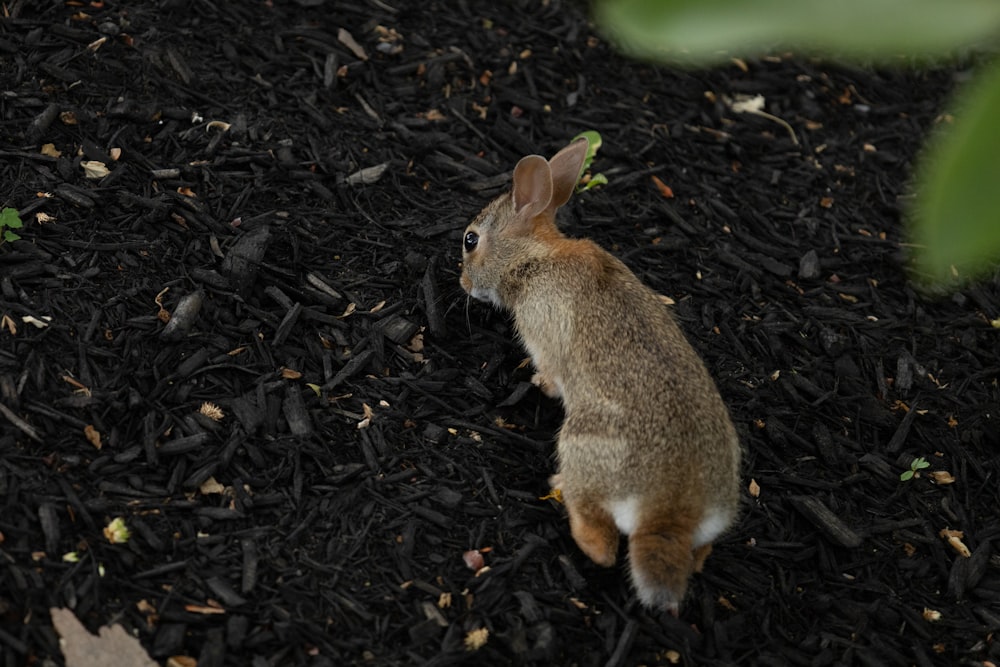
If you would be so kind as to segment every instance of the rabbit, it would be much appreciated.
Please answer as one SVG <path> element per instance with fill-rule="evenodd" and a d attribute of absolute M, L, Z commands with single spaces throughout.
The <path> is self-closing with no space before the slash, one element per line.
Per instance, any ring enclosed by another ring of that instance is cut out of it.
<path fill-rule="evenodd" d="M 514 168 L 512 189 L 487 205 L 464 232 L 461 286 L 471 297 L 512 312 L 517 335 L 538 370 L 533 380 L 546 395 L 561 398 L 565 415 L 556 443 L 557 472 L 549 481 L 560 493 L 568 514 L 571 535 L 581 550 L 597 565 L 609 567 L 616 563 L 620 533 L 627 535 L 631 582 L 642 605 L 677 616 L 691 572 L 700 572 L 714 540 L 735 521 L 739 498 L 740 442 L 727 409 L 707 369 L 674 320 L 661 296 L 643 284 L 621 261 L 590 240 L 568 238 L 555 226 L 555 212 L 570 199 L 581 173 L 589 143 L 581 137 L 548 160 L 536 154 L 522 158 Z"/>

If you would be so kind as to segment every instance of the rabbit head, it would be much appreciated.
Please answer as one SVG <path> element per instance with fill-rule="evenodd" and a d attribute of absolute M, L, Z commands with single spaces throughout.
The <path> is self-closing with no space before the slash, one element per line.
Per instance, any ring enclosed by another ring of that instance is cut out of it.
<path fill-rule="evenodd" d="M 525 268 L 534 259 L 547 255 L 563 237 L 555 225 L 555 211 L 569 200 L 579 179 L 588 148 L 588 140 L 581 138 L 561 150 L 549 160 L 537 155 L 530 155 L 521 159 L 514 168 L 512 189 L 487 205 L 466 229 L 463 238 L 463 268 L 460 282 L 464 290 L 474 298 L 505 308 L 510 308 L 521 284 L 526 277 Z"/>

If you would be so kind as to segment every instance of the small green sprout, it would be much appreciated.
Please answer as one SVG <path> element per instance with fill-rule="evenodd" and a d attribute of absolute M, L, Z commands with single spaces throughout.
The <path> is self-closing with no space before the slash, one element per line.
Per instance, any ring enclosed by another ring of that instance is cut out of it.
<path fill-rule="evenodd" d="M 118 517 L 111 521 L 104 529 L 104 536 L 113 544 L 117 544 L 126 543 L 130 537 L 130 532 L 125 523 L 124 518 Z"/>
<path fill-rule="evenodd" d="M 915 477 L 920 469 L 921 470 L 930 467 L 930 463 L 923 457 L 917 457 L 911 462 L 909 471 L 907 470 L 900 474 L 900 480 L 905 482 Z"/>
<path fill-rule="evenodd" d="M 588 150 L 580 173 L 581 177 L 588 170 L 602 143 L 601 135 L 597 131 L 587 130 L 573 138 L 573 142 L 582 137 L 588 141 Z M 602 174 L 595 174 L 584 182 L 579 183 L 577 187 L 577 192 L 583 192 L 599 185 L 604 185 L 608 183 L 607 177 Z"/>
<path fill-rule="evenodd" d="M 9 242 L 19 240 L 22 236 L 11 230 L 23 228 L 23 223 L 16 208 L 4 207 L 0 213 L 0 240 Z"/>

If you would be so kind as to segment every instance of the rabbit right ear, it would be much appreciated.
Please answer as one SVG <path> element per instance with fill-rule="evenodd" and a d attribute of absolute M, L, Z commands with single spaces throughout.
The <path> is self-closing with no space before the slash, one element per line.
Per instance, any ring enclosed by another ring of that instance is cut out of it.
<path fill-rule="evenodd" d="M 513 187 L 511 195 L 515 210 L 519 221 L 528 222 L 548 208 L 553 196 L 553 188 L 552 173 L 548 162 L 543 157 L 536 155 L 531 155 L 523 158 L 517 163 L 513 173 Z"/>
<path fill-rule="evenodd" d="M 555 210 L 564 205 L 570 198 L 580 178 L 583 165 L 590 145 L 586 138 L 581 137 L 562 149 L 549 160 L 552 177 L 553 189 L 553 195 L 550 203 L 551 211 L 554 215 Z"/>

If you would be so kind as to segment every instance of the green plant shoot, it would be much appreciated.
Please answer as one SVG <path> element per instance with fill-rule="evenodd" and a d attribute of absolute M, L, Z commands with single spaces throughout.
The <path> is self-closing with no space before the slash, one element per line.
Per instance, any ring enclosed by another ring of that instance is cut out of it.
<path fill-rule="evenodd" d="M 920 470 L 930 467 L 930 463 L 923 457 L 917 457 L 911 462 L 909 471 L 907 470 L 900 474 L 900 480 L 905 482 L 913 478 L 917 473 Z"/>
<path fill-rule="evenodd" d="M 11 230 L 23 228 L 23 221 L 21 220 L 17 209 L 7 207 L 0 210 L 0 240 L 9 242 L 19 240 L 22 236 Z"/>
<path fill-rule="evenodd" d="M 597 131 L 589 130 L 576 135 L 573 139 L 573 142 L 580 138 L 585 138 L 588 142 L 588 148 L 580 174 L 580 178 L 588 170 L 598 150 L 602 144 L 602 137 Z M 577 185 L 577 192 L 584 192 L 598 185 L 604 185 L 608 183 L 607 177 L 602 174 L 592 175 L 585 183 Z"/>

